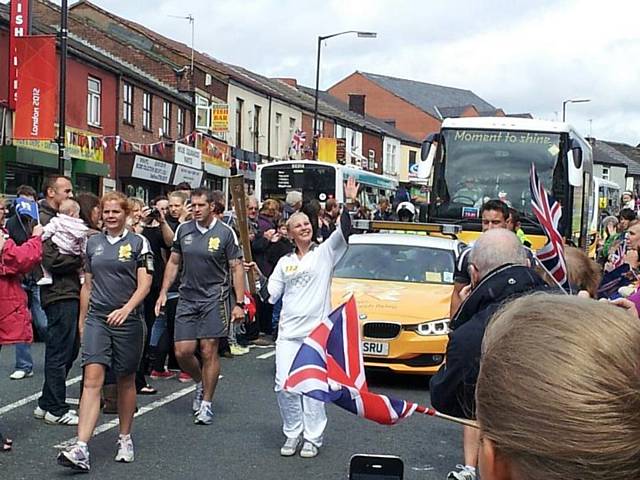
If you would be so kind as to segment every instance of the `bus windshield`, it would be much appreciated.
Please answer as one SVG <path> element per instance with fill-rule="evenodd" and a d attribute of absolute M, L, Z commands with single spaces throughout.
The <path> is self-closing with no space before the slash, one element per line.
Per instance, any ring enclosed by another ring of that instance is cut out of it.
<path fill-rule="evenodd" d="M 289 164 L 269 165 L 263 166 L 261 174 L 261 184 L 260 201 L 270 198 L 284 201 L 288 192 L 294 190 L 302 192 L 304 201 L 316 200 L 324 201 L 330 198 L 335 198 L 336 174 L 336 168 L 330 165 L 297 163 L 293 162 Z"/>
<path fill-rule="evenodd" d="M 509 131 L 501 130 L 463 130 L 447 129 L 442 131 L 442 157 L 436 169 L 436 209 L 434 213 L 436 217 L 468 220 L 479 219 L 479 210 L 483 203 L 490 199 L 501 199 L 510 206 L 518 210 L 525 219 L 535 220 L 530 204 L 531 200 L 529 181 L 530 163 L 535 163 L 538 175 L 546 190 L 552 192 L 561 203 L 564 185 L 563 162 L 560 161 L 562 148 L 560 134 L 554 133 Z"/>

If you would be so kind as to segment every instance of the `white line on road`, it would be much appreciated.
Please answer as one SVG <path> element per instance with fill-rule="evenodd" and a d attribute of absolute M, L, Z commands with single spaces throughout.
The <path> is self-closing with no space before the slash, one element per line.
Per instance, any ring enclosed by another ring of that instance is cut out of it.
<path fill-rule="evenodd" d="M 266 359 L 276 355 L 275 349 L 271 351 L 260 355 L 255 358 L 259 359 Z"/>
<path fill-rule="evenodd" d="M 138 409 L 138 411 L 134 414 L 134 418 L 140 416 L 186 395 L 196 390 L 196 386 L 195 384 L 175 392 Z M 119 425 L 119 419 L 115 418 L 114 420 L 105 423 L 97 427 L 94 431 L 94 437 Z M 75 444 L 77 437 L 73 437 L 54 446 L 54 448 L 63 449 Z M 223 379 L 223 375 L 219 375 L 219 379 Z"/>
<path fill-rule="evenodd" d="M 5 406 L 0 408 L 0 416 L 22 406 L 27 404 L 37 399 L 41 396 L 41 390 L 39 392 L 24 398 Z M 72 385 L 81 381 L 82 376 L 78 376 L 70 379 L 65 382 L 66 386 Z"/>

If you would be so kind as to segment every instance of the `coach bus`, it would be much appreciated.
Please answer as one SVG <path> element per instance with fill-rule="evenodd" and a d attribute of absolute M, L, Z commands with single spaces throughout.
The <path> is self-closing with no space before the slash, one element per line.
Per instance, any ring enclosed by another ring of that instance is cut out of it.
<path fill-rule="evenodd" d="M 256 174 L 255 189 L 255 195 L 259 202 L 272 198 L 284 201 L 288 192 L 293 190 L 302 192 L 304 202 L 315 199 L 322 203 L 331 198 L 335 198 L 341 204 L 344 200 L 343 185 L 350 176 L 354 177 L 361 187 L 358 199 L 362 205 L 372 208 L 381 196 L 389 197 L 398 189 L 398 181 L 393 178 L 377 174 L 350 166 L 312 161 L 283 161 L 258 165 Z"/>
<path fill-rule="evenodd" d="M 586 249 L 589 242 L 588 227 L 594 211 L 592 191 L 592 150 L 590 144 L 567 123 L 508 117 L 447 118 L 443 121 L 440 132 L 431 135 L 423 142 L 420 162 L 418 168 L 420 178 L 433 177 L 432 201 L 428 209 L 429 222 L 462 225 L 461 241 L 470 242 L 481 232 L 480 206 L 487 200 L 500 198 L 520 213 L 523 229 L 537 249 L 547 241 L 532 210 L 529 177 L 531 163 L 535 164 L 540 180 L 544 186 L 562 205 L 563 213 L 559 227 L 562 235 L 573 244 Z"/>

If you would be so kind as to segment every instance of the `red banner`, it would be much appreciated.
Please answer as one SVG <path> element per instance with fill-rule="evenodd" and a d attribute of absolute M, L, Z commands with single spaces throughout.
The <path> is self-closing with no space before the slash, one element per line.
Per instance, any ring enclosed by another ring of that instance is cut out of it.
<path fill-rule="evenodd" d="M 11 0 L 10 17 L 9 60 L 9 108 L 15 110 L 16 104 L 18 84 L 17 74 L 18 58 L 16 51 L 15 40 L 16 38 L 28 35 L 29 13 L 29 0 Z"/>
<path fill-rule="evenodd" d="M 25 140 L 53 140 L 56 134 L 55 128 L 57 81 L 56 40 L 55 36 L 30 36 L 15 38 L 17 54 L 20 60 L 18 71 L 18 94 L 16 108 L 14 130 L 14 138 Z"/>

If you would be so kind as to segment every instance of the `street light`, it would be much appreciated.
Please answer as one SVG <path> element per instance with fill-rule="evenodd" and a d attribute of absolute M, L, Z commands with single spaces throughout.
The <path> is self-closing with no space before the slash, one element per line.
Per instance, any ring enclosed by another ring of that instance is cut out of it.
<path fill-rule="evenodd" d="M 592 101 L 589 99 L 569 99 L 562 102 L 562 121 L 565 122 L 566 116 L 566 104 L 571 103 L 586 103 Z"/>
<path fill-rule="evenodd" d="M 313 155 L 312 159 L 317 161 L 317 141 L 315 137 L 317 131 L 318 117 L 319 78 L 320 70 L 320 57 L 322 41 L 338 36 L 347 34 L 354 33 L 360 38 L 377 38 L 377 33 L 373 32 L 369 32 L 351 30 L 318 37 L 317 52 L 316 79 L 315 89 L 314 108 L 313 133 Z"/>

